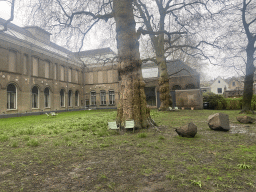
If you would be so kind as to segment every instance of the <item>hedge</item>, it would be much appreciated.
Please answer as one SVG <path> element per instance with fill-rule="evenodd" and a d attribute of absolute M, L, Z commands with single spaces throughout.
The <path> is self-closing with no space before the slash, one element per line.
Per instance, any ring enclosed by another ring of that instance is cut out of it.
<path fill-rule="evenodd" d="M 225 98 L 221 95 L 218 95 L 210 92 L 208 93 L 204 93 L 203 96 L 203 102 L 209 102 L 209 108 L 212 109 L 223 110 L 221 109 L 232 110 L 238 110 L 242 109 L 242 97 L 238 98 Z M 252 110 L 256 110 L 256 95 L 253 95 L 253 97 L 251 103 Z"/>

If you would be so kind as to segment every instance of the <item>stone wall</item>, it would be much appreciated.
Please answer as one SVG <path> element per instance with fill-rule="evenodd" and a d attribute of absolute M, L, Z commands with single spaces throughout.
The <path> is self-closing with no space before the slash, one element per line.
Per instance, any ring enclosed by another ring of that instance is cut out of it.
<path fill-rule="evenodd" d="M 190 90 L 177 90 L 175 91 L 176 97 L 176 106 L 180 108 L 180 107 L 189 108 L 194 107 L 196 109 L 203 109 L 203 97 L 200 89 L 192 89 Z"/>

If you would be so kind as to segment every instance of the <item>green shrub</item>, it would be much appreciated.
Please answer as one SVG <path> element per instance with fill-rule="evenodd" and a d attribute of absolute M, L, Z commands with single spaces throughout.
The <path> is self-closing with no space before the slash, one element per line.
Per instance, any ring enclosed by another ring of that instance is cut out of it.
<path fill-rule="evenodd" d="M 242 109 L 242 98 L 227 98 L 225 99 L 227 103 L 227 108 L 225 109 L 236 110 Z"/>
<path fill-rule="evenodd" d="M 206 93 L 204 93 L 203 96 L 203 101 L 205 102 L 209 102 L 209 108 L 212 109 L 226 109 L 227 103 L 225 99 L 222 95 L 215 94 L 210 92 Z"/>

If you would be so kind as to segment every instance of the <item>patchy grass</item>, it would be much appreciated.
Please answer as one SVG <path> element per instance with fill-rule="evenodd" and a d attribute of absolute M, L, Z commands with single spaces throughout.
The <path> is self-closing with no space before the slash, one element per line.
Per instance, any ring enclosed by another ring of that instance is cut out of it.
<path fill-rule="evenodd" d="M 4 119 L 0 119 L 0 191 L 255 191 L 256 183 L 255 173 L 256 169 L 256 124 L 245 125 L 238 123 L 236 119 L 239 111 L 183 110 L 172 112 L 160 112 L 156 110 L 151 111 L 152 118 L 160 125 L 159 131 L 153 128 L 142 130 L 118 132 L 107 128 L 107 122 L 115 120 L 116 110 L 85 111 L 61 113 L 56 117 L 48 117 L 44 115 Z M 219 112 L 229 114 L 231 129 L 228 133 L 209 130 L 207 123 L 207 116 Z M 198 126 L 198 133 L 195 138 L 179 138 L 173 128 L 192 122 Z"/>

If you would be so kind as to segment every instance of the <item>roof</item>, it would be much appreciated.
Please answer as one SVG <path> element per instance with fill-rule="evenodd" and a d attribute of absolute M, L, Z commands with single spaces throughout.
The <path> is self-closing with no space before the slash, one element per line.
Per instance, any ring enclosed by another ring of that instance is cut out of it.
<path fill-rule="evenodd" d="M 89 57 L 97 55 L 101 55 L 114 54 L 115 56 L 115 52 L 113 52 L 108 46 L 107 48 L 103 48 L 90 50 L 86 51 L 76 52 L 74 53 L 80 56 L 78 57 Z"/>
<path fill-rule="evenodd" d="M 176 60 L 172 61 L 168 60 L 170 61 L 167 61 L 167 71 L 169 76 L 184 76 L 199 75 L 199 73 L 197 72 L 189 66 L 184 63 L 184 62 L 180 60 Z"/>
<path fill-rule="evenodd" d="M 169 76 L 174 77 L 185 76 L 200 75 L 196 71 L 187 65 L 182 61 L 178 60 L 170 61 L 171 60 L 167 61 L 166 60 L 167 67 L 167 71 Z M 156 63 L 152 61 L 142 62 L 142 69 L 144 73 L 145 73 L 151 74 L 152 77 L 155 77 L 155 73 L 157 72 L 158 74 L 158 71 L 154 71 L 152 70 L 156 68 L 158 69 L 158 67 Z M 150 78 L 149 75 L 147 75 L 149 79 Z M 146 71 L 147 70 L 149 71 Z M 159 77 L 159 74 L 158 75 Z"/>
<path fill-rule="evenodd" d="M 58 45 L 49 41 L 48 42 L 44 41 L 42 41 L 34 36 L 33 37 L 32 33 L 25 29 L 29 28 L 32 28 L 39 29 L 46 34 L 51 34 L 49 33 L 43 29 L 34 26 L 30 27 L 20 27 L 12 23 L 9 23 L 8 26 L 7 31 L 0 33 L 0 35 L 3 34 L 8 36 L 3 36 L 4 40 L 7 40 L 6 37 L 16 38 L 22 42 L 25 42 L 41 48 L 42 49 L 44 49 L 55 54 L 58 54 L 59 56 L 73 60 L 75 63 L 80 65 L 80 62 L 72 56 L 73 53 L 65 48 Z M 3 24 L 7 21 L 1 18 L 0 19 L 0 24 Z"/>

